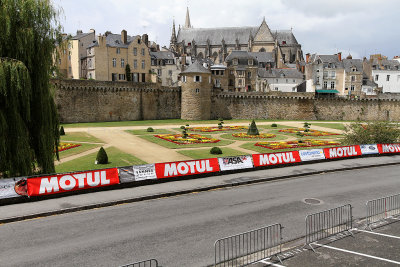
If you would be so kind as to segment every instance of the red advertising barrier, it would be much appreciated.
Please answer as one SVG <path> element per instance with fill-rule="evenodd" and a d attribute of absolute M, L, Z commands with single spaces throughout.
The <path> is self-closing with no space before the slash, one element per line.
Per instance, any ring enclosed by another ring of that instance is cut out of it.
<path fill-rule="evenodd" d="M 360 146 L 358 145 L 354 145 L 352 146 L 334 147 L 328 148 L 324 148 L 325 157 L 328 159 L 341 158 L 357 156 L 361 156 L 362 155 Z"/>
<path fill-rule="evenodd" d="M 28 187 L 28 196 L 34 196 L 47 195 L 79 190 L 97 187 L 107 186 L 117 184 L 119 183 L 118 168 L 111 168 L 113 169 L 96 170 L 92 171 L 82 172 L 63 174 L 57 174 L 52 176 L 44 177 L 36 177 L 27 179 Z"/>
<path fill-rule="evenodd" d="M 219 172 L 220 170 L 217 158 L 211 158 L 209 159 L 198 160 L 188 161 L 175 162 L 163 163 L 156 163 L 155 165 L 157 177 L 158 179 L 172 177 L 192 175 L 208 173 Z"/>
<path fill-rule="evenodd" d="M 268 166 L 272 165 L 285 164 L 301 162 L 300 156 L 298 151 L 291 151 L 287 152 L 272 153 L 264 154 L 252 154 L 254 166 L 258 167 L 263 166 Z"/>
<path fill-rule="evenodd" d="M 400 144 L 378 144 L 377 146 L 380 154 L 393 153 L 400 153 Z"/>

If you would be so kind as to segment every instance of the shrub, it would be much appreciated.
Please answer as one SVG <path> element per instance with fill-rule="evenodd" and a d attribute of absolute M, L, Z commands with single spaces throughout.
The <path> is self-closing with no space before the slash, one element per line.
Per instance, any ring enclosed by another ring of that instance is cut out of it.
<path fill-rule="evenodd" d="M 369 122 L 367 123 L 353 123 L 348 126 L 345 126 L 345 130 L 344 137 L 342 143 L 348 145 L 366 144 L 385 143 L 394 143 L 398 141 L 400 137 L 400 131 L 397 125 L 390 124 L 389 122 Z"/>
<path fill-rule="evenodd" d="M 102 146 L 99 150 L 98 155 L 97 153 L 96 160 L 97 164 L 108 164 L 108 157 L 106 152 Z"/>
<path fill-rule="evenodd" d="M 60 136 L 66 135 L 65 134 L 65 132 L 63 126 L 62 125 L 60 129 L 59 133 L 60 131 Z"/>
<path fill-rule="evenodd" d="M 311 128 L 311 124 L 307 122 L 304 122 L 304 126 L 303 126 L 305 130 L 303 131 L 305 132 L 309 132 L 310 126 Z"/>
<path fill-rule="evenodd" d="M 275 123 L 271 124 L 271 127 L 277 127 L 279 126 Z"/>
<path fill-rule="evenodd" d="M 154 132 L 154 129 L 152 127 L 148 127 L 147 130 L 147 132 Z"/>
<path fill-rule="evenodd" d="M 217 154 L 222 154 L 222 150 L 218 147 L 212 147 L 210 150 L 210 154 L 219 155 Z"/>
<path fill-rule="evenodd" d="M 256 125 L 254 120 L 253 120 L 247 132 L 248 135 L 259 135 L 259 132 Z"/>

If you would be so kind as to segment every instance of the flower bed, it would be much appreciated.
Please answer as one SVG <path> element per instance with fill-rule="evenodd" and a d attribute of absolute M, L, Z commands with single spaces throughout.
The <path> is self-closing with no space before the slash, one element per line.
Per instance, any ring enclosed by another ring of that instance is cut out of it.
<path fill-rule="evenodd" d="M 63 151 L 77 147 L 81 146 L 80 144 L 64 143 L 59 143 L 58 150 L 59 152 Z"/>
<path fill-rule="evenodd" d="M 216 127 L 192 127 L 188 128 L 189 131 L 202 132 L 210 132 L 227 131 L 233 131 L 242 130 L 246 130 L 249 128 L 246 126 L 223 126 L 222 128 Z"/>
<path fill-rule="evenodd" d="M 260 139 L 273 138 L 277 136 L 273 134 L 264 133 L 260 133 L 259 135 L 249 135 L 246 133 L 236 133 L 232 134 L 233 137 L 242 138 L 251 138 Z"/>
<path fill-rule="evenodd" d="M 306 133 L 304 128 L 295 128 L 291 129 L 282 129 L 278 131 L 280 132 L 297 134 L 299 132 L 306 136 L 324 136 L 339 135 L 339 134 L 327 132 L 314 130 L 310 130 L 307 132 Z"/>
<path fill-rule="evenodd" d="M 188 134 L 188 138 L 183 138 L 183 134 L 162 134 L 160 135 L 153 135 L 156 137 L 177 144 L 181 145 L 190 144 L 199 144 L 212 143 L 216 143 L 220 141 L 219 139 L 209 138 L 196 134 Z"/>
<path fill-rule="evenodd" d="M 295 148 L 304 147 L 325 146 L 340 145 L 340 143 L 338 142 L 330 141 L 320 140 L 304 139 L 306 140 L 296 141 L 290 141 L 284 142 L 286 141 L 274 142 L 259 142 L 254 145 L 274 150 L 282 149 Z"/>

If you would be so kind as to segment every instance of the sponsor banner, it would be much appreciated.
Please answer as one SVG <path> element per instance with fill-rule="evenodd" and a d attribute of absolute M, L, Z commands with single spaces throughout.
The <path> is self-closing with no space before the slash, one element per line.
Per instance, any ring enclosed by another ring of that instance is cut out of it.
<path fill-rule="evenodd" d="M 301 160 L 302 161 L 309 161 L 320 160 L 324 160 L 325 158 L 324 150 L 322 149 L 311 149 L 309 150 L 300 150 L 299 152 Z"/>
<path fill-rule="evenodd" d="M 155 166 L 157 177 L 158 179 L 171 177 L 193 175 L 206 173 L 217 172 L 220 170 L 217 158 L 211 158 L 209 159 L 198 160 L 188 161 L 175 162 L 163 163 L 156 163 Z"/>
<path fill-rule="evenodd" d="M 254 168 L 251 155 L 245 155 L 243 156 L 236 156 L 228 157 L 218 158 L 219 165 L 221 171 L 236 170 L 241 169 Z"/>
<path fill-rule="evenodd" d="M 287 152 L 274 153 L 262 154 L 252 154 L 253 158 L 254 166 L 258 167 L 262 166 L 266 166 L 282 164 L 287 164 L 301 162 L 300 156 L 298 151 L 291 151 Z"/>
<path fill-rule="evenodd" d="M 362 155 L 373 154 L 377 154 L 379 153 L 378 148 L 376 144 L 369 144 L 367 145 L 360 145 L 360 147 Z"/>
<path fill-rule="evenodd" d="M 378 149 L 380 154 L 391 153 L 400 153 L 400 144 L 378 144 Z"/>
<path fill-rule="evenodd" d="M 54 194 L 65 192 L 105 186 L 113 185 L 119 183 L 118 170 L 116 167 L 111 169 L 97 170 L 92 171 L 82 172 L 63 174 L 58 174 L 51 176 L 30 178 L 27 180 L 28 184 L 28 196 L 36 196 Z"/>
<path fill-rule="evenodd" d="M 155 164 L 148 164 L 144 165 L 140 165 L 136 166 L 124 167 L 119 168 L 120 180 L 121 183 L 124 183 L 136 181 L 140 181 L 152 179 L 157 179 L 155 168 Z"/>
<path fill-rule="evenodd" d="M 324 148 L 325 157 L 328 159 L 341 158 L 357 156 L 363 155 L 361 153 L 360 145 L 354 145 L 352 146 L 334 147 L 328 148 Z"/>
<path fill-rule="evenodd" d="M 16 197 L 25 196 L 27 195 L 27 182 L 26 178 L 19 177 L 19 178 L 0 179 L 0 199 L 12 198 Z"/>

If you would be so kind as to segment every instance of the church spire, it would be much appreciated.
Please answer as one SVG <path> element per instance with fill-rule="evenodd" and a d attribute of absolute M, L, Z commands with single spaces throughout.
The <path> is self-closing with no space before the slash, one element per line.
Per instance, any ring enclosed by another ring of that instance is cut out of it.
<path fill-rule="evenodd" d="M 175 20 L 173 20 L 173 25 L 172 30 L 171 41 L 170 39 L 171 44 L 175 44 L 177 41 L 176 33 L 175 28 Z"/>
<path fill-rule="evenodd" d="M 189 10 L 187 6 L 187 8 L 186 19 L 184 28 L 192 28 L 190 21 Z"/>

